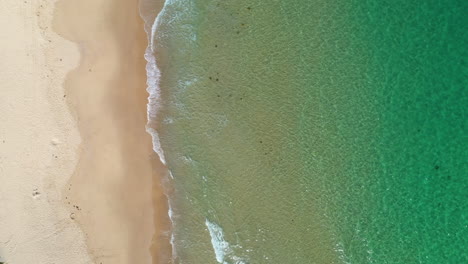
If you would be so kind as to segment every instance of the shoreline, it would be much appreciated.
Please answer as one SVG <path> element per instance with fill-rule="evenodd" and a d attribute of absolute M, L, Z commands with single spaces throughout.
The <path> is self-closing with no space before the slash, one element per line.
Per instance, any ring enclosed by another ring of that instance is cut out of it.
<path fill-rule="evenodd" d="M 151 145 L 154 153 L 158 160 L 156 164 L 159 177 L 153 184 L 154 217 L 155 221 L 154 224 L 156 232 L 155 233 L 151 250 L 153 258 L 153 264 L 168 263 L 173 263 L 174 259 L 172 230 L 173 226 L 170 217 L 170 204 L 169 199 L 170 187 L 167 182 L 169 172 L 164 161 L 163 153 L 158 152 L 157 146 L 155 146 L 155 139 L 151 129 L 153 129 L 151 117 L 152 91 L 152 82 L 158 82 L 153 73 L 151 67 L 158 67 L 154 64 L 156 59 L 153 54 L 149 54 L 151 46 L 153 35 L 152 29 L 158 17 L 163 10 L 165 4 L 165 0 L 139 0 L 139 14 L 143 24 L 143 28 L 145 32 L 146 40 L 145 51 L 143 55 L 145 59 L 146 93 L 147 97 L 146 112 L 146 131 L 150 136 L 152 143 Z"/>
<path fill-rule="evenodd" d="M 67 205 L 85 234 L 89 252 L 96 263 L 167 263 L 168 256 L 162 253 L 168 250 L 168 230 L 167 201 L 162 190 L 161 180 L 165 170 L 152 148 L 151 137 L 145 130 L 146 122 L 146 104 L 147 100 L 144 52 L 147 45 L 142 19 L 140 18 L 138 1 L 85 0 L 78 3 L 62 1 L 58 2 L 54 24 L 54 28 L 61 36 L 78 44 L 82 55 L 79 67 L 70 72 L 65 83 L 68 104 L 74 113 L 82 139 L 78 164 L 68 186 L 63 193 Z"/>

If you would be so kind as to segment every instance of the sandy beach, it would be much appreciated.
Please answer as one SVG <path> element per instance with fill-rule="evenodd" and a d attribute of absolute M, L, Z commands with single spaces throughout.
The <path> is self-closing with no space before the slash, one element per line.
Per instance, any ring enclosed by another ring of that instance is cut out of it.
<path fill-rule="evenodd" d="M 144 51 L 148 43 L 138 11 L 138 1 L 85 0 L 81 1 L 19 1 L 5 0 L 0 5 L 0 23 L 4 25 L 0 34 L 0 47 L 3 61 L 0 65 L 0 79 L 2 83 L 0 102 L 0 182 L 0 260 L 10 264 L 33 263 L 167 263 L 170 254 L 167 203 L 159 182 L 165 170 L 152 150 L 151 137 L 145 132 L 147 96 Z"/>

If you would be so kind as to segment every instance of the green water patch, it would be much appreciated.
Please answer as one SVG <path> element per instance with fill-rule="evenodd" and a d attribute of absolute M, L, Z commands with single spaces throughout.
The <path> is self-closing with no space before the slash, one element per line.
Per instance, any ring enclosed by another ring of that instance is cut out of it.
<path fill-rule="evenodd" d="M 372 254 L 367 255 L 375 263 L 462 263 L 468 261 L 464 249 L 467 245 L 466 215 L 467 209 L 466 197 L 467 193 L 466 170 L 467 152 L 463 146 L 466 141 L 467 72 L 466 63 L 466 47 L 468 36 L 464 29 L 468 22 L 463 13 L 467 6 L 463 1 L 426 1 L 422 3 L 403 1 L 388 3 L 375 1 L 365 4 L 356 2 L 353 18 L 360 24 L 359 34 L 366 43 L 372 58 L 369 68 L 369 86 L 376 90 L 380 129 L 377 136 L 376 150 L 379 163 L 370 190 L 371 198 L 376 205 L 369 213 L 368 230 L 366 235 Z"/>

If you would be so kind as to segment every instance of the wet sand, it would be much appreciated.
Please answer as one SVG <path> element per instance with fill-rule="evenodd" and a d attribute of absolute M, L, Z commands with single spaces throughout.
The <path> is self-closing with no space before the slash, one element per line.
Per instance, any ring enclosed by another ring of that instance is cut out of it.
<path fill-rule="evenodd" d="M 153 254 L 155 263 L 167 263 L 163 256 L 170 255 L 167 209 L 167 203 L 160 184 L 160 180 L 165 171 L 152 148 L 151 137 L 145 132 L 147 95 L 144 53 L 147 43 L 142 20 L 138 14 L 138 0 L 99 0 L 67 1 L 58 1 L 53 28 L 63 37 L 77 43 L 82 56 L 79 67 L 70 73 L 65 84 L 66 99 L 76 120 L 82 141 L 79 151 L 79 161 L 75 171 L 64 191 L 65 202 L 85 234 L 88 250 L 95 263 L 125 264 L 130 263 L 150 263 Z"/>

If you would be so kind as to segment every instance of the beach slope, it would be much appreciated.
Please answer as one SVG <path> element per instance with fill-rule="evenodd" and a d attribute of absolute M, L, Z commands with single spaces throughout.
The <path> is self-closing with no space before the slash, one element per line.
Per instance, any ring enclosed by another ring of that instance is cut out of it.
<path fill-rule="evenodd" d="M 159 183 L 163 168 L 152 149 L 151 137 L 145 132 L 147 92 L 144 53 L 147 43 L 144 27 L 138 11 L 138 1 L 23 1 L 6 0 L 0 3 L 0 47 L 2 58 L 0 65 L 0 79 L 2 83 L 0 101 L 0 203 L 0 261 L 10 263 L 164 263 L 151 256 L 168 247 L 167 235 L 167 204 Z"/>

